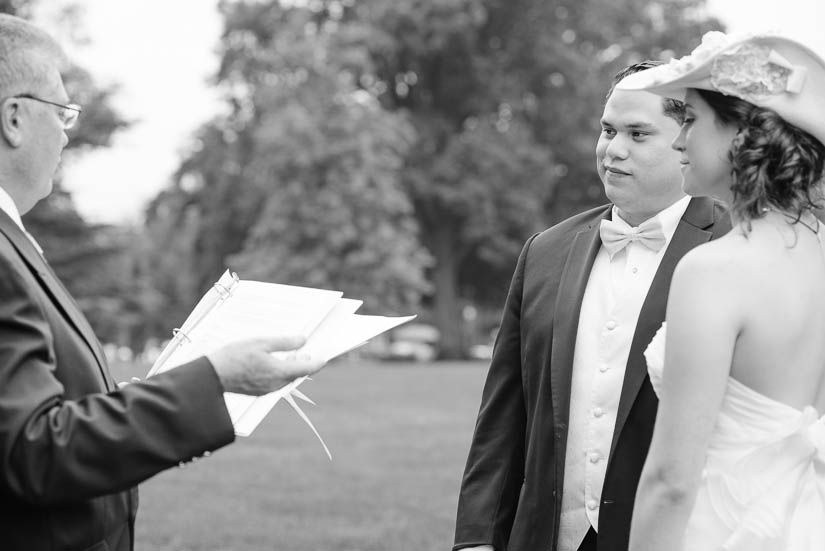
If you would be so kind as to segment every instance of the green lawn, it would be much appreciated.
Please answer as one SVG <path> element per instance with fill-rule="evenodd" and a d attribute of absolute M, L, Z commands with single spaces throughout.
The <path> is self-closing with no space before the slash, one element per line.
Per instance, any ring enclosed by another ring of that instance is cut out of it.
<path fill-rule="evenodd" d="M 446 550 L 451 547 L 458 490 L 487 366 L 475 362 L 426 365 L 395 364 L 375 365 L 334 364 L 300 387 L 319 405 L 304 407 L 330 448 L 334 459 L 330 462 L 312 433 L 285 403 L 279 403 L 251 437 L 239 440 L 208 458 L 162 474 L 142 485 L 136 544 L 138 551 L 363 551 Z"/>

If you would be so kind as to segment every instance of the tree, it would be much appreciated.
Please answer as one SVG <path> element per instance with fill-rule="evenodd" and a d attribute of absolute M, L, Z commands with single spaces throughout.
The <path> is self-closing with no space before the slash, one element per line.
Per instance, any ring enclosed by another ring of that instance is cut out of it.
<path fill-rule="evenodd" d="M 419 136 L 404 165 L 403 178 L 423 232 L 422 241 L 435 259 L 431 274 L 434 290 L 431 300 L 434 321 L 441 333 L 441 358 L 462 357 L 466 349 L 462 329 L 461 304 L 468 299 L 488 305 L 485 283 L 504 281 L 525 236 L 542 227 L 542 205 L 553 184 L 551 151 L 540 147 L 524 117 L 511 107 L 507 68 L 488 47 L 486 32 L 489 22 L 489 7 L 479 0 L 446 1 L 421 1 L 400 3 L 383 1 L 361 2 L 350 9 L 348 20 L 360 31 L 342 35 L 342 41 L 358 40 L 369 53 L 372 63 L 358 77 L 363 86 L 374 93 L 386 108 L 407 115 L 413 123 Z M 505 287 L 490 295 L 503 296 Z M 472 275 L 463 267 L 474 265 Z"/>
<path fill-rule="evenodd" d="M 215 81 L 226 90 L 230 114 L 213 120 L 198 132 L 196 145 L 181 166 L 173 186 L 156 199 L 146 219 L 151 235 L 177 252 L 174 276 L 186 278 L 179 266 L 191 266 L 195 276 L 182 289 L 160 284 L 171 292 L 197 295 L 205 290 L 227 265 L 244 277 L 339 289 L 349 295 L 365 299 L 365 310 L 406 312 L 415 307 L 427 286 L 422 272 L 430 258 L 417 242 L 417 228 L 409 200 L 401 187 L 398 171 L 411 140 L 412 128 L 403 117 L 388 113 L 351 81 L 342 66 L 359 53 L 332 49 L 327 42 L 333 31 L 315 19 L 313 12 L 270 4 L 224 3 L 223 63 Z M 171 279 L 156 270 L 157 279 Z"/>
<path fill-rule="evenodd" d="M 69 192 L 63 188 L 59 174 L 55 176 L 54 191 L 38 203 L 25 217 L 26 226 L 41 244 L 51 264 L 66 285 L 83 303 L 85 299 L 93 300 L 94 289 L 99 289 L 100 285 L 88 285 L 89 281 L 99 281 L 108 274 L 100 272 L 101 261 L 121 249 L 120 239 L 112 239 L 117 231 L 104 225 L 90 224 L 78 213 Z M 108 146 L 113 134 L 128 125 L 111 107 L 112 88 L 105 89 L 97 87 L 88 72 L 74 65 L 64 75 L 64 82 L 70 98 L 85 107 L 76 127 L 70 130 L 70 139 L 64 154 L 68 158 L 96 148 Z"/>
<path fill-rule="evenodd" d="M 721 23 L 705 13 L 705 0 L 559 0 L 552 2 L 520 0 L 516 9 L 506 9 L 507 3 L 500 0 L 491 4 L 496 6 L 494 37 L 502 52 L 502 59 L 511 67 L 513 80 L 521 84 L 523 101 L 516 108 L 527 114 L 539 141 L 554 152 L 558 184 L 548 198 L 547 209 L 550 223 L 555 223 L 574 213 L 605 202 L 602 187 L 593 168 L 595 141 L 599 128 L 599 119 L 608 85 L 613 75 L 621 68 L 644 59 L 660 59 L 666 61 L 675 54 L 683 55 L 697 45 L 706 31 L 723 29 Z M 511 17 L 500 17 L 503 7 Z"/>

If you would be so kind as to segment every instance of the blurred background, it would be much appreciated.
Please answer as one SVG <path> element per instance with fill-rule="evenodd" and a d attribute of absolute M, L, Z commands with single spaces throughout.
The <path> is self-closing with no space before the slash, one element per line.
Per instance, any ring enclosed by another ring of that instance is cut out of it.
<path fill-rule="evenodd" d="M 310 412 L 336 457 L 330 464 L 309 432 L 286 409 L 273 414 L 250 439 L 192 467 L 161 475 L 145 485 L 138 549 L 448 549 L 457 490 L 500 312 L 518 252 L 529 235 L 605 200 L 593 160 L 604 93 L 614 73 L 631 62 L 685 55 L 711 30 L 786 30 L 823 52 L 822 0 L 753 1 L 737 0 L 199 0 L 0 0 L 0 10 L 32 19 L 58 37 L 77 63 L 65 78 L 71 99 L 84 106 L 53 194 L 27 215 L 25 222 L 93 324 L 121 378 L 143 375 L 160 348 L 202 295 L 227 267 L 248 279 L 336 289 L 365 301 L 362 314 L 418 314 L 419 319 L 326 371 L 307 390 L 322 406 Z"/>

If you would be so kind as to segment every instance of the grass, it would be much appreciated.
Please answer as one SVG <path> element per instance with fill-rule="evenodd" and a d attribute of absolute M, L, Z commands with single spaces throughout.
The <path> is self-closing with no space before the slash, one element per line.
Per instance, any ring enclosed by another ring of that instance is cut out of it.
<path fill-rule="evenodd" d="M 452 544 L 457 494 L 487 369 L 480 363 L 446 363 L 426 365 L 395 364 L 333 365 L 300 387 L 319 405 L 303 407 L 329 446 L 334 459 L 330 462 L 312 433 L 285 403 L 278 404 L 251 437 L 242 439 L 195 464 L 162 473 L 141 486 L 141 502 L 137 525 L 136 548 L 145 551 L 360 551 L 449 550 Z"/>

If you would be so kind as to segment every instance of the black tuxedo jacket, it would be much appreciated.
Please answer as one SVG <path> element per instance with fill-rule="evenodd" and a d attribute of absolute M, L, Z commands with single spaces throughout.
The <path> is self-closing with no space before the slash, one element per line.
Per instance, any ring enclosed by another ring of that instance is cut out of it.
<path fill-rule="evenodd" d="M 82 551 L 127 550 L 132 548 L 137 499 L 135 485 L 158 472 L 231 442 L 235 436 L 222 397 L 222 388 L 211 365 L 205 357 L 140 383 L 131 384 L 120 390 L 110 376 L 101 347 L 80 310 L 24 233 L 4 212 L 0 211 L 0 462 L 0 549 L 6 551 L 73 550 Z"/>
<path fill-rule="evenodd" d="M 454 549 L 489 543 L 498 551 L 535 551 L 556 549 L 561 506 L 573 360 L 579 313 L 589 274 L 601 244 L 599 230 L 601 220 L 610 217 L 610 204 L 582 213 L 532 237 L 521 252 L 507 298 L 460 491 Z M 658 403 L 648 379 L 643 352 L 664 319 L 670 281 L 677 262 L 689 250 L 729 231 L 731 222 L 721 206 L 706 198 L 693 198 L 680 222 L 658 268 L 642 307 L 630 350 L 604 483 L 599 518 L 599 551 L 625 551 L 628 545 L 630 522 L 636 488 L 650 443 Z"/>

